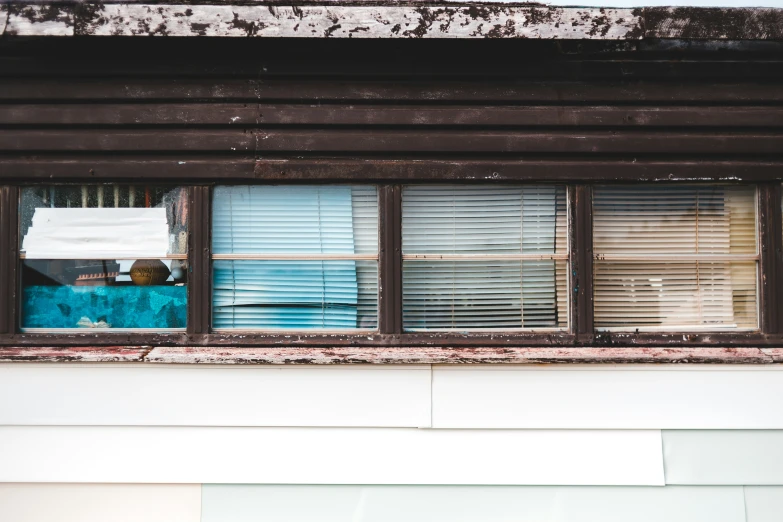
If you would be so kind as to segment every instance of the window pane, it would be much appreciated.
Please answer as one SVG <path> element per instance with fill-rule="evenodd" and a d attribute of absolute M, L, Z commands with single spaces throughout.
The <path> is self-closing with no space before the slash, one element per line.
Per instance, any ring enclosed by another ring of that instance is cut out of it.
<path fill-rule="evenodd" d="M 454 261 L 404 260 L 403 265 L 404 274 L 403 287 L 404 326 L 408 330 L 435 329 L 550 328 L 567 326 L 567 318 L 563 303 L 566 298 L 565 281 L 566 261 Z"/>
<path fill-rule="evenodd" d="M 100 328 L 123 329 L 180 329 L 185 327 L 187 306 L 187 202 L 185 188 L 121 185 L 55 185 L 23 188 L 21 192 L 20 217 L 22 268 L 22 304 L 21 325 L 22 329 Z"/>
<path fill-rule="evenodd" d="M 595 323 L 598 328 L 623 330 L 752 329 L 757 327 L 756 281 L 757 265 L 757 242 L 754 186 L 600 186 L 594 190 L 594 252 L 596 256 L 594 289 Z"/>
<path fill-rule="evenodd" d="M 246 186 L 216 187 L 213 200 L 213 251 L 214 259 L 213 327 L 217 329 L 373 329 L 377 327 L 377 299 L 378 205 L 376 187 L 329 185 L 325 186 Z"/>
<path fill-rule="evenodd" d="M 213 254 L 265 254 L 288 253 L 296 254 L 337 253 L 375 254 L 378 247 L 377 192 L 374 186 L 352 186 L 331 185 L 327 186 L 244 186 L 216 187 L 213 199 Z"/>
<path fill-rule="evenodd" d="M 565 188 L 557 186 L 453 186 L 407 186 L 403 192 L 403 325 L 406 330 L 558 328 L 567 328 L 567 228 Z"/>
<path fill-rule="evenodd" d="M 335 261 L 264 260 L 214 260 L 213 325 L 216 329 L 234 328 L 241 329 L 373 329 L 377 327 L 377 262 L 342 260 Z"/>

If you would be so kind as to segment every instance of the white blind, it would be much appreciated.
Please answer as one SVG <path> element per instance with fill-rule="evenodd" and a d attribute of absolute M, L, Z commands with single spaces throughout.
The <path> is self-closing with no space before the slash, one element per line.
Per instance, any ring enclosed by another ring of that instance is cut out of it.
<path fill-rule="evenodd" d="M 567 327 L 566 252 L 566 207 L 565 188 L 557 186 L 466 186 L 423 185 L 404 187 L 402 207 L 403 265 L 403 323 L 406 330 L 562 328 Z"/>
<path fill-rule="evenodd" d="M 754 187 L 703 185 L 671 186 L 635 186 L 600 186 L 595 188 L 593 202 L 595 272 L 594 291 L 595 323 L 597 328 L 620 330 L 729 329 L 752 329 L 757 327 L 756 276 L 758 261 Z"/>
<path fill-rule="evenodd" d="M 342 329 L 375 328 L 377 324 L 377 193 L 373 186 L 246 186 L 216 187 L 213 198 L 213 326 L 218 329 Z"/>

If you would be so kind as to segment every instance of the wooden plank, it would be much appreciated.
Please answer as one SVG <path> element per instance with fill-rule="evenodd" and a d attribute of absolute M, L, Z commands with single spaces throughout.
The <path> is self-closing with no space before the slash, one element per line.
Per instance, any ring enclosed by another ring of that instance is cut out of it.
<path fill-rule="evenodd" d="M 261 159 L 256 163 L 255 174 L 259 179 L 274 180 L 306 180 L 333 181 L 359 179 L 370 181 L 415 181 L 423 179 L 475 182 L 498 181 L 569 181 L 573 182 L 596 181 L 692 181 L 696 179 L 707 181 L 740 181 L 783 180 L 783 160 L 718 160 L 690 157 L 675 159 L 627 158 L 623 157 L 592 159 L 584 157 L 571 159 L 553 158 L 424 159 L 382 158 L 355 158 L 333 157 L 329 158 L 275 158 Z M 14 164 L 14 168 L 25 170 L 25 164 Z M 0 176 L 3 171 L 3 162 L 0 158 Z"/>
<path fill-rule="evenodd" d="M 146 99 L 163 100 L 192 101 L 218 99 L 254 100 L 256 96 L 254 83 L 250 80 L 223 78 L 218 80 L 205 78 L 201 79 L 174 77 L 169 78 L 119 79 L 109 77 L 88 79 L 54 77 L 38 79 L 24 78 L 8 78 L 0 79 L 0 100 L 45 100 L 49 102 L 60 100 L 104 101 L 115 100 L 142 100 Z"/>
<path fill-rule="evenodd" d="M 168 5 L 127 4 L 103 4 L 99 10 L 63 10 L 70 32 L 62 34 L 121 36 L 154 35 L 173 36 L 265 37 L 370 38 L 526 38 L 637 39 L 641 37 L 640 19 L 632 9 L 575 8 L 498 6 L 490 9 L 482 6 L 431 7 L 427 6 L 369 6 L 365 5 L 325 6 Z M 41 35 L 50 19 L 39 6 L 27 6 L 21 13 L 11 12 L 6 33 L 27 36 Z"/>
<path fill-rule="evenodd" d="M 783 431 L 778 429 L 762 430 L 729 430 L 667 430 L 662 433 L 667 483 L 685 485 L 695 484 L 706 485 L 783 485 L 783 454 L 780 450 L 783 439 Z"/>
<path fill-rule="evenodd" d="M 783 357 L 765 353 L 766 349 L 752 348 L 623 347 L 617 348 L 522 347 L 509 345 L 498 347 L 481 347 L 443 348 L 428 346 L 413 347 L 399 342 L 391 347 L 344 347 L 312 348 L 279 346 L 266 348 L 256 347 L 240 347 L 235 343 L 220 347 L 156 347 L 145 358 L 147 362 L 186 364 L 198 363 L 217 364 L 453 364 L 551 364 L 555 363 L 576 364 L 594 363 L 601 364 L 678 363 L 767 364 L 780 362 Z"/>
<path fill-rule="evenodd" d="M 0 124 L 11 125 L 15 124 L 34 125 L 230 125 L 244 126 L 256 124 L 258 114 L 255 103 L 220 103 L 208 104 L 198 103 L 182 104 L 162 103 L 140 104 L 48 104 L 18 104 L 0 105 Z"/>
<path fill-rule="evenodd" d="M 294 125 L 413 125 L 464 126 L 470 125 L 499 126 L 616 126 L 620 127 L 671 126 L 738 127 L 748 126 L 765 127 L 783 127 L 783 107 L 741 107 L 719 106 L 657 107 L 626 106 L 622 107 L 557 105 L 553 106 L 475 106 L 471 107 L 355 105 L 330 104 L 323 105 L 261 104 L 258 109 L 258 124 Z M 0 107 L 0 124 L 4 121 L 3 109 Z"/>
<path fill-rule="evenodd" d="M 0 396 L 12 393 L 18 400 L 0 403 L 0 425 L 239 426 L 426 427 L 430 425 L 430 367 L 425 365 L 271 367 L 263 366 L 224 367 L 161 365 L 127 366 L 113 364 L 70 365 L 54 364 L 0 364 Z"/>
<path fill-rule="evenodd" d="M 277 521 L 303 522 L 316 520 L 334 522 L 351 520 L 355 513 L 361 513 L 361 522 L 383 522 L 403 520 L 407 522 L 497 522 L 519 521 L 596 522 L 779 522 L 783 513 L 780 492 L 775 500 L 778 507 L 767 510 L 768 517 L 760 516 L 764 508 L 753 511 L 758 518 L 746 518 L 742 487 L 620 487 L 594 486 L 590 487 L 546 486 L 531 487 L 519 486 L 453 486 L 427 487 L 403 485 L 390 486 L 260 485 L 220 485 L 206 484 L 203 489 L 202 522 L 226 522 L 226 513 L 231 513 L 231 522 Z M 776 505 L 768 501 L 765 507 Z"/>
<path fill-rule="evenodd" d="M 57 78 L 0 78 L 0 101 L 44 100 L 48 103 L 60 101 L 82 101 L 163 100 L 182 101 L 227 100 L 255 101 L 284 100 L 301 102 L 342 101 L 369 101 L 380 103 L 386 100 L 434 103 L 463 102 L 505 103 L 513 102 L 566 104 L 570 103 L 641 104 L 658 104 L 694 102 L 740 104 L 754 103 L 763 104 L 783 101 L 783 91 L 776 82 L 765 83 L 761 82 L 744 83 L 713 79 L 708 90 L 700 83 L 676 81 L 666 82 L 656 81 L 634 82 L 603 81 L 599 82 L 514 80 L 500 78 L 492 82 L 447 80 L 437 81 L 412 80 L 384 81 L 380 79 L 357 78 L 341 81 L 322 79 L 268 79 L 256 80 L 172 77 L 168 78 L 119 79 L 106 76 L 99 79 Z"/>
<path fill-rule="evenodd" d="M 438 430 L 411 428 L 378 428 L 146 427 L 0 426 L 0 482 L 158 483 L 301 484 L 451 484 L 534 485 L 549 484 L 588 485 L 664 485 L 659 430 Z M 117 448 L 133 448 L 144 442 L 144 451 L 117 451 Z M 512 451 L 508 449 L 535 448 L 530 451 Z"/>
<path fill-rule="evenodd" d="M 258 152 L 379 152 L 398 153 L 415 152 L 444 153 L 579 153 L 583 154 L 608 153 L 649 153 L 712 154 L 719 152 L 723 154 L 779 154 L 783 149 L 783 133 L 757 131 L 740 134 L 726 131 L 712 133 L 672 131 L 649 132 L 607 131 L 551 131 L 539 132 L 396 130 L 257 130 Z M 22 150 L 45 138 L 45 134 L 26 136 L 23 131 L 15 131 L 12 140 L 8 140 L 4 131 L 0 131 L 0 148 Z"/>
<path fill-rule="evenodd" d="M 84 179 L 90 177 L 107 180 L 160 179 L 176 180 L 181 179 L 253 179 L 255 160 L 251 157 L 244 158 L 228 157 L 181 157 L 155 157 L 138 155 L 123 157 L 28 157 L 17 158 L 0 156 L 0 179 L 24 181 L 41 181 L 54 179 Z"/>
<path fill-rule="evenodd" d="M 8 151 L 176 151 L 246 153 L 252 153 L 256 147 L 256 136 L 251 132 L 242 129 L 232 130 L 178 130 L 174 132 L 162 130 L 74 130 L 54 130 L 2 129 L 0 133 L 0 149 Z"/>
<path fill-rule="evenodd" d="M 644 33 L 646 38 L 711 39 L 783 39 L 783 10 L 772 8 L 755 8 L 749 9 L 723 8 L 675 7 L 649 7 L 640 10 L 644 25 Z"/>
<path fill-rule="evenodd" d="M 202 153 L 212 151 L 241 153 L 268 152 L 318 152 L 403 153 L 414 152 L 443 153 L 562 153 L 585 154 L 607 153 L 722 154 L 779 154 L 783 149 L 783 132 L 757 131 L 743 133 L 662 131 L 658 132 L 600 131 L 522 131 L 508 132 L 500 131 L 352 130 L 282 130 L 263 129 L 255 131 L 241 130 L 179 130 L 175 131 L 153 130 L 76 129 L 58 130 L 0 129 L 0 149 L 7 151 L 187 151 Z"/>
<path fill-rule="evenodd" d="M 776 407 L 776 399 L 783 391 L 783 369 L 778 364 L 751 366 L 627 366 L 614 368 L 598 366 L 563 366 L 546 368 L 502 366 L 484 367 L 441 366 L 433 368 L 433 427 L 461 429 L 496 428 L 532 428 L 639 429 L 655 427 L 665 429 L 783 429 L 783 410 Z M 746 396 L 753 396 L 755 401 L 747 401 Z"/>

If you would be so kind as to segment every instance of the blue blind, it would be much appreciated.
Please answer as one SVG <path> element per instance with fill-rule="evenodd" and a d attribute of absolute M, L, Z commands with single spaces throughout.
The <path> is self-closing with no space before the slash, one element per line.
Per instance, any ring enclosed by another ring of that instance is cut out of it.
<path fill-rule="evenodd" d="M 362 304 L 361 288 L 368 287 L 356 276 L 359 262 L 352 260 L 318 260 L 318 254 L 356 254 L 362 251 L 377 252 L 377 199 L 374 187 L 326 186 L 237 186 L 216 188 L 213 201 L 213 253 L 226 255 L 251 255 L 262 259 L 216 259 L 213 264 L 213 327 L 219 328 L 262 329 L 347 329 L 360 327 L 358 309 Z M 312 254 L 312 259 L 263 259 L 264 255 L 286 255 Z"/>

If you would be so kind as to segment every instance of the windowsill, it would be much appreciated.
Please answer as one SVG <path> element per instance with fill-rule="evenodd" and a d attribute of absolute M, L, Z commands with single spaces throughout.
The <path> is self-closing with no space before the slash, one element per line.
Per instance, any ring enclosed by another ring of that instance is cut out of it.
<path fill-rule="evenodd" d="M 252 348 L 230 347 L 157 347 L 143 346 L 135 347 L 114 346 L 106 347 L 0 347 L 0 362 L 130 362 L 192 364 L 260 364 L 285 365 L 393 364 L 549 364 L 586 363 L 618 364 L 661 363 L 756 364 L 783 363 L 783 348 L 746 348 L 694 347 L 670 348 L 646 347 L 609 348 L 527 347 L 448 348 L 444 347 L 393 348 L 308 348 L 296 347 L 292 348 L 260 347 Z"/>

